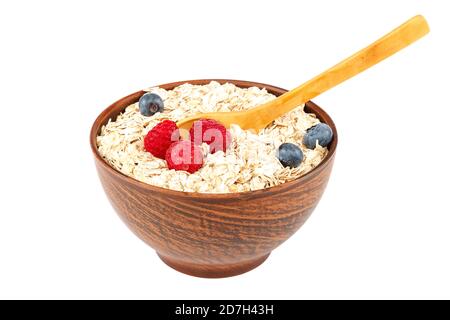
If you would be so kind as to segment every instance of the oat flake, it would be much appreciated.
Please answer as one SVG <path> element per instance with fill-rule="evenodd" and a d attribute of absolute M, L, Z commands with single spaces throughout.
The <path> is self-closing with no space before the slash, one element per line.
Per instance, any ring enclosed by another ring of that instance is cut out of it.
<path fill-rule="evenodd" d="M 318 145 L 314 150 L 307 149 L 302 143 L 303 136 L 308 128 L 320 122 L 314 114 L 305 113 L 302 105 L 277 119 L 270 125 L 257 133 L 242 129 L 236 125 L 232 125 L 230 129 L 233 141 L 226 153 L 220 151 L 213 154 L 208 154 L 208 145 L 203 144 L 205 159 L 203 167 L 198 171 L 192 174 L 182 171 L 168 170 L 165 161 L 154 157 L 144 149 L 143 138 L 151 128 L 164 119 L 177 121 L 200 112 L 235 111 L 249 109 L 276 98 L 264 89 L 255 87 L 244 89 L 229 83 L 221 85 L 217 82 L 213 81 L 206 85 L 183 84 L 170 91 L 155 87 L 144 90 L 160 95 L 164 102 L 165 110 L 150 117 L 141 116 L 137 103 L 128 106 L 123 113 L 119 115 L 115 121 L 110 121 L 102 128 L 97 140 L 98 149 L 101 156 L 114 168 L 128 176 L 149 184 L 179 191 L 210 193 L 224 193 L 250 191 L 274 186 L 297 178 L 310 171 L 322 161 L 327 153 L 327 149 Z M 278 146 L 285 142 L 291 142 L 300 146 L 304 154 L 304 160 L 298 168 L 284 168 L 275 156 Z"/>

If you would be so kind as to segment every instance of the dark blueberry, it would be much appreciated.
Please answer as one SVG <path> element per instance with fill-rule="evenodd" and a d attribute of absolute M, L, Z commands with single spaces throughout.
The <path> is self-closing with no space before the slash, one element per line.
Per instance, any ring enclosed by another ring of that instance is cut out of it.
<path fill-rule="evenodd" d="M 303 160 L 303 153 L 301 149 L 296 145 L 291 143 L 284 143 L 279 146 L 277 156 L 279 160 L 284 167 L 288 167 L 294 168 L 299 166 Z"/>
<path fill-rule="evenodd" d="M 163 112 L 164 108 L 164 104 L 163 101 L 159 95 L 152 93 L 145 93 L 139 100 L 139 110 L 142 115 L 147 116 L 151 116 L 158 112 Z"/>
<path fill-rule="evenodd" d="M 316 145 L 317 140 L 320 146 L 325 147 L 330 143 L 333 137 L 333 133 L 331 128 L 326 124 L 320 123 L 308 129 L 303 139 L 303 143 L 307 148 L 311 149 L 315 149 Z"/>

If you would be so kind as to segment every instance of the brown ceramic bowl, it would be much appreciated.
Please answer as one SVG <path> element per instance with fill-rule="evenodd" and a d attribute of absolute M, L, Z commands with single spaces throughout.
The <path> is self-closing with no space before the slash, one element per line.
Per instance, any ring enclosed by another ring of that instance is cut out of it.
<path fill-rule="evenodd" d="M 307 102 L 305 110 L 316 114 L 319 119 L 329 125 L 334 133 L 334 138 L 329 147 L 329 153 L 320 165 L 305 175 L 293 181 L 277 186 L 261 190 L 228 194 L 208 194 L 174 191 L 142 183 L 115 170 L 102 159 L 97 150 L 96 138 L 101 128 L 109 119 L 113 119 L 129 105 L 138 101 L 144 91 L 139 91 L 121 99 L 110 106 L 99 115 L 92 127 L 90 135 L 90 142 L 100 180 L 111 203 L 121 218 L 136 235 L 153 248 L 167 265 L 186 274 L 202 277 L 224 277 L 236 275 L 249 271 L 264 262 L 272 251 L 296 232 L 311 214 L 323 194 L 331 172 L 337 144 L 337 134 L 335 126 L 328 114 L 312 102 Z M 255 86 L 266 89 L 277 96 L 283 94 L 286 90 L 269 85 L 254 82 L 214 79 L 221 83 L 230 82 L 244 88 Z M 163 89 L 171 89 L 186 82 L 203 85 L 208 83 L 213 79 L 185 81 L 160 85 Z"/>

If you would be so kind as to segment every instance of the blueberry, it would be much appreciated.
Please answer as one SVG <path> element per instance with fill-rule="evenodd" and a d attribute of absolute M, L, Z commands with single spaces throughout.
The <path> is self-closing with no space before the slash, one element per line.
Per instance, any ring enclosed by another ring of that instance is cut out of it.
<path fill-rule="evenodd" d="M 158 112 L 163 112 L 164 108 L 164 104 L 162 99 L 159 95 L 152 93 L 145 93 L 139 100 L 139 110 L 142 115 L 147 116 L 151 116 Z"/>
<path fill-rule="evenodd" d="M 307 148 L 311 149 L 315 149 L 316 145 L 317 140 L 320 146 L 325 147 L 330 143 L 333 137 L 333 133 L 331 128 L 326 124 L 320 123 L 308 129 L 303 139 L 303 143 Z"/>
<path fill-rule="evenodd" d="M 288 167 L 294 168 L 299 166 L 303 160 L 303 153 L 301 149 L 296 145 L 291 143 L 284 143 L 279 146 L 277 156 L 279 160 L 284 167 Z"/>

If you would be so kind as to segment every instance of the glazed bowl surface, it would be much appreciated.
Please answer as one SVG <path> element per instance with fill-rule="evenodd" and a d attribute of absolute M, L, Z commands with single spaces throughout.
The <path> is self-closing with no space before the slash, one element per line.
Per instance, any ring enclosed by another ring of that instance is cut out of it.
<path fill-rule="evenodd" d="M 103 111 L 94 122 L 90 134 L 90 143 L 99 177 L 107 197 L 120 217 L 135 234 L 154 249 L 165 263 L 178 271 L 195 276 L 214 278 L 232 276 L 249 271 L 264 262 L 271 252 L 295 233 L 304 223 L 311 214 L 318 203 L 325 189 L 331 173 L 338 139 L 336 128 L 332 120 L 326 112 L 311 101 L 306 103 L 305 110 L 314 113 L 322 121 L 332 128 L 334 135 L 327 155 L 317 167 L 300 178 L 274 187 L 248 192 L 220 194 L 181 192 L 150 185 L 136 180 L 121 173 L 113 168 L 102 158 L 97 149 L 96 137 L 109 119 L 115 119 L 127 106 L 138 101 L 144 92 L 138 91 L 119 100 Z M 244 88 L 255 86 L 264 89 L 277 96 L 283 94 L 287 90 L 265 84 L 249 81 L 214 79 L 181 81 L 158 86 L 168 90 L 185 83 L 203 85 L 215 80 L 222 84 L 228 82 Z"/>

